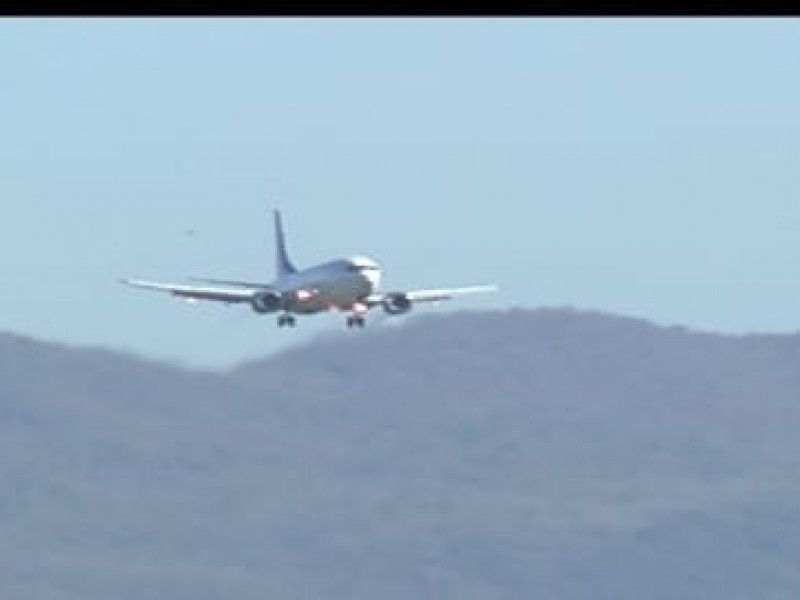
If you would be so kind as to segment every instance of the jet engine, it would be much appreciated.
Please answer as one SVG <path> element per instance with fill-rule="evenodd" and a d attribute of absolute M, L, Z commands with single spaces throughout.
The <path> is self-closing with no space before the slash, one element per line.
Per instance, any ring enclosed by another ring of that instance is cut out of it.
<path fill-rule="evenodd" d="M 382 302 L 385 312 L 392 315 L 396 315 L 406 313 L 410 311 L 412 307 L 412 303 L 405 294 L 398 292 L 393 292 L 386 295 Z"/>
<path fill-rule="evenodd" d="M 272 291 L 262 291 L 252 297 L 251 304 L 254 311 L 258 313 L 265 313 L 274 312 L 280 309 L 281 305 L 281 295 Z"/>

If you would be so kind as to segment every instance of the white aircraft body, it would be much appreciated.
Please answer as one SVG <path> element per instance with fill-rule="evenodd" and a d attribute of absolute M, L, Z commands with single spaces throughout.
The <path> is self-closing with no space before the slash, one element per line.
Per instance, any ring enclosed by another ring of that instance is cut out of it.
<path fill-rule="evenodd" d="M 416 302 L 437 302 L 463 294 L 497 290 L 496 286 L 490 285 L 440 289 L 382 292 L 378 290 L 381 278 L 381 270 L 377 262 L 363 255 L 329 261 L 306 269 L 298 270 L 288 257 L 280 213 L 275 209 L 274 214 L 277 277 L 271 283 L 258 283 L 212 279 L 192 279 L 204 285 L 170 284 L 126 279 L 122 282 L 138 288 L 161 291 L 192 301 L 205 300 L 248 304 L 257 314 L 278 313 L 277 326 L 295 326 L 295 314 L 311 314 L 327 311 L 343 310 L 349 313 L 346 322 L 348 327 L 364 327 L 364 314 L 379 305 L 390 315 L 406 314 Z"/>

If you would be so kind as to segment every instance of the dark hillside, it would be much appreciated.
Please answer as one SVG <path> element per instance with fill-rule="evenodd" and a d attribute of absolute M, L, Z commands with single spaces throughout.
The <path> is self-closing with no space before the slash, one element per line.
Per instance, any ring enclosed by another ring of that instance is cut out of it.
<path fill-rule="evenodd" d="M 798 598 L 800 585 L 800 336 L 727 336 L 698 333 L 615 316 L 550 309 L 412 317 L 402 326 L 323 336 L 316 343 L 218 375 L 183 371 L 109 352 L 62 347 L 5 335 L 0 340 L 0 597 L 37 599 L 54 598 L 396 598 L 703 599 Z"/>

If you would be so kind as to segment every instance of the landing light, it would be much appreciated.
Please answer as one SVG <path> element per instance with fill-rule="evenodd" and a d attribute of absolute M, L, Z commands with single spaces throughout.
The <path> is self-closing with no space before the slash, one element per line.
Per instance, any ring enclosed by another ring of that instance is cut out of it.
<path fill-rule="evenodd" d="M 306 301 L 312 298 L 316 294 L 316 290 L 309 290 L 301 289 L 296 292 L 297 299 L 300 301 Z"/>

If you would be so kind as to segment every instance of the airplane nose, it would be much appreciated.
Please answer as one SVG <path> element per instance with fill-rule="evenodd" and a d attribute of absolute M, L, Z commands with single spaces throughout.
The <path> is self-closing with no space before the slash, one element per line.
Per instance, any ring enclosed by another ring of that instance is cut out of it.
<path fill-rule="evenodd" d="M 371 270 L 363 273 L 365 277 L 370 284 L 373 289 L 376 289 L 379 285 L 380 279 L 380 275 L 381 277 L 380 271 L 376 270 Z"/>

